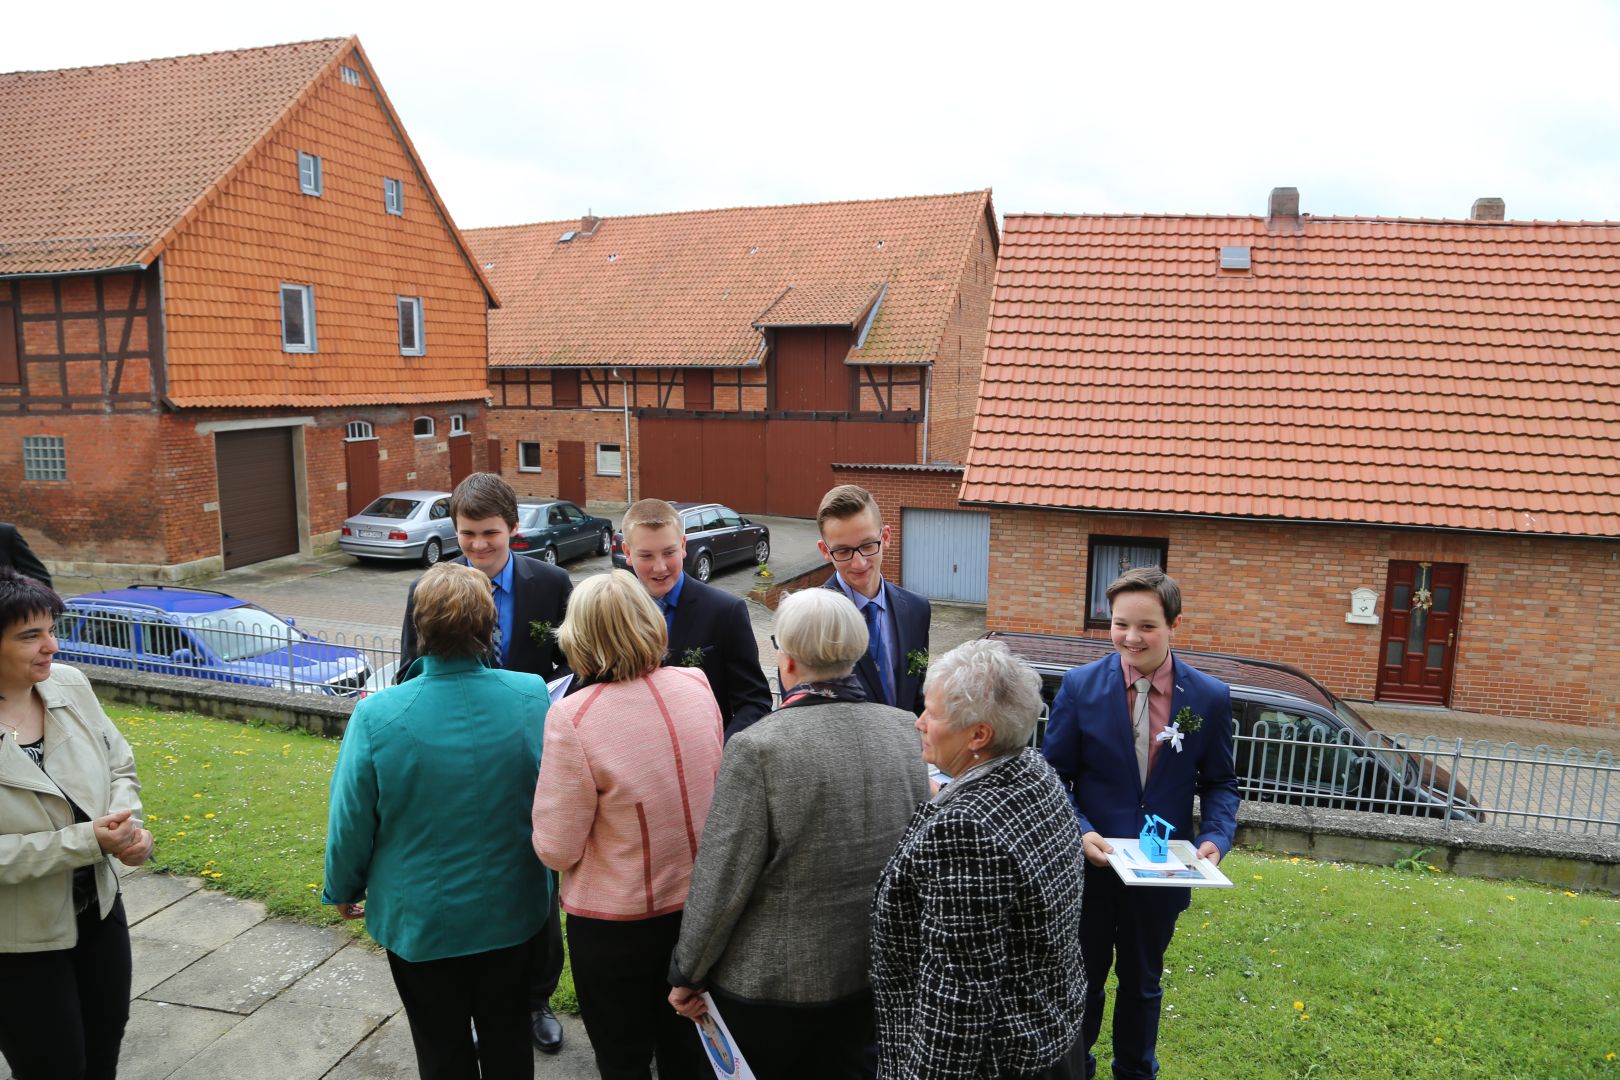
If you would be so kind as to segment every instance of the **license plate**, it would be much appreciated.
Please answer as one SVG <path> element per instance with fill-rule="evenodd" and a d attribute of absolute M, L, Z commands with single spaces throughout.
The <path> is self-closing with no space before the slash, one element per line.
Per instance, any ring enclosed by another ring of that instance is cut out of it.
<path fill-rule="evenodd" d="M 362 538 L 376 539 L 380 539 L 384 537 L 384 532 L 380 530 L 360 528 L 357 531 L 358 536 Z"/>

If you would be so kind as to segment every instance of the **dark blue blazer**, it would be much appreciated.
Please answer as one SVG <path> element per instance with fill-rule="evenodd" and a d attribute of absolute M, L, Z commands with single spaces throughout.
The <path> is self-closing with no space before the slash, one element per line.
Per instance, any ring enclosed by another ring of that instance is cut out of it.
<path fill-rule="evenodd" d="M 888 657 L 893 669 L 896 698 L 894 705 L 920 716 L 924 709 L 923 674 L 910 674 L 908 655 L 913 652 L 928 653 L 932 606 L 927 598 L 885 580 L 886 600 L 894 629 L 895 655 Z M 856 665 L 855 671 L 869 701 L 882 702 L 877 668 L 869 651 Z M 843 594 L 835 573 L 823 586 Z"/>
<path fill-rule="evenodd" d="M 770 713 L 773 704 L 771 691 L 761 668 L 759 649 L 745 600 L 685 575 L 669 641 L 666 663 L 685 666 L 686 655 L 700 649 L 703 654 L 701 663 L 723 718 L 726 739 Z"/>
<path fill-rule="evenodd" d="M 1136 755 L 1119 655 L 1111 655 L 1067 672 L 1052 706 L 1043 746 L 1044 756 L 1068 787 L 1082 833 L 1095 831 L 1106 837 L 1136 837 L 1147 814 L 1156 814 L 1176 827 L 1171 838 L 1191 840 L 1195 848 L 1205 841 L 1213 841 L 1224 856 L 1233 843 L 1239 795 L 1233 760 L 1233 727 L 1229 687 L 1175 657 L 1171 720 L 1185 707 L 1204 719 L 1198 731 L 1186 736 L 1179 754 L 1167 743 L 1159 750 L 1144 787 L 1138 778 Z M 1199 832 L 1193 834 L 1192 803 L 1195 792 L 1202 802 Z"/>
<path fill-rule="evenodd" d="M 513 552 L 512 596 L 513 600 L 513 640 L 507 645 L 504 669 L 538 675 L 549 682 L 567 670 L 565 658 L 557 641 L 556 632 L 564 621 L 573 583 L 567 572 L 554 565 Z M 406 671 L 417 656 L 417 638 L 414 622 L 414 595 L 419 579 L 409 587 L 401 637 L 401 656 L 396 682 L 403 682 Z M 546 641 L 536 641 L 531 623 L 550 623 L 551 633 Z M 468 565 L 465 555 L 451 561 L 463 565 Z"/>

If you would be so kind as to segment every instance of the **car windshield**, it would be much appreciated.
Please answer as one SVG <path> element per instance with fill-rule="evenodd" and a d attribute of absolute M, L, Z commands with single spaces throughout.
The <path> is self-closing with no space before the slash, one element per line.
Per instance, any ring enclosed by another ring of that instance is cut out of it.
<path fill-rule="evenodd" d="M 249 605 L 219 611 L 187 615 L 185 621 L 220 659 L 227 662 L 253 658 L 284 648 L 292 641 L 303 641 L 303 635 L 287 623 L 263 609 Z"/>
<path fill-rule="evenodd" d="M 374 501 L 359 516 L 375 517 L 402 520 L 410 517 L 421 504 L 419 501 L 402 498 L 385 496 Z"/>

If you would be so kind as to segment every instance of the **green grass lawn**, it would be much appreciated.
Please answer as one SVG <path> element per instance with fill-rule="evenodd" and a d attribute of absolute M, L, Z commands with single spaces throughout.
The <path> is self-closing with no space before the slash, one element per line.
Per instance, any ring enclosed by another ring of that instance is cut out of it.
<path fill-rule="evenodd" d="M 1180 922 L 1168 959 L 1159 1055 L 1165 1080 L 1200 1077 L 1256 1080 L 1492 1077 L 1549 1080 L 1620 1075 L 1620 900 L 1533 886 L 1234 852 L 1223 864 L 1236 889 L 1199 892 Z M 135 747 L 158 870 L 206 877 L 209 887 L 260 900 L 274 912 L 324 924 L 341 921 L 319 901 L 329 777 L 338 746 L 331 740 L 273 727 L 250 727 L 193 716 L 114 707 L 108 710 Z M 555 1004 L 576 1008 L 567 973 Z M 1107 1022 L 1099 1057 L 1108 1055 Z"/>

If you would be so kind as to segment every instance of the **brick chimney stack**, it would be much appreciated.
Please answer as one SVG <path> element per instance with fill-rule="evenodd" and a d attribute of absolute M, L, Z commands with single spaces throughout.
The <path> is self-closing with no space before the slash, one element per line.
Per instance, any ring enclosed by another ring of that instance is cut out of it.
<path fill-rule="evenodd" d="M 1297 230 L 1300 226 L 1299 197 L 1298 189 L 1294 187 L 1275 187 L 1270 194 L 1268 204 L 1267 224 L 1270 229 L 1288 228 Z"/>
<path fill-rule="evenodd" d="M 594 215 L 588 210 L 586 215 L 582 217 L 580 224 L 579 231 L 581 237 L 588 237 L 592 236 L 601 223 L 602 219 Z"/>
<path fill-rule="evenodd" d="M 1505 200 L 1499 197 L 1483 197 L 1475 200 L 1472 206 L 1470 218 L 1477 221 L 1505 221 Z"/>

